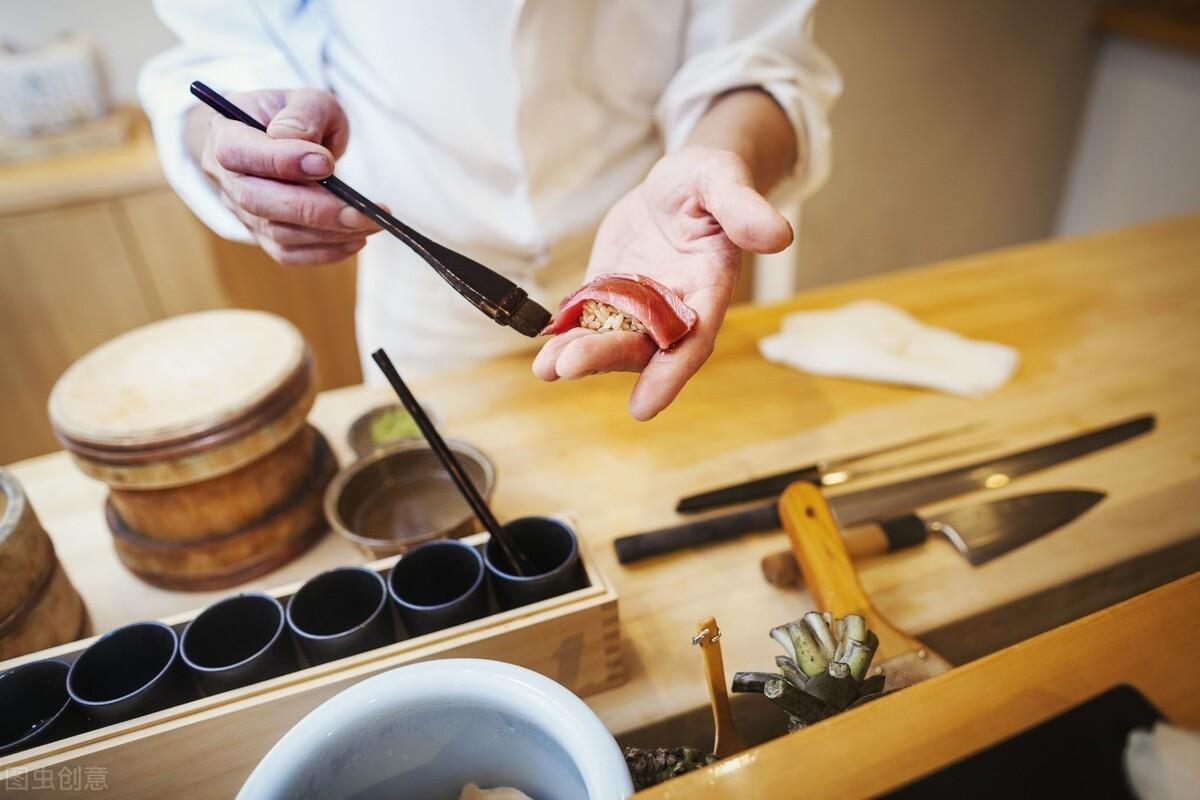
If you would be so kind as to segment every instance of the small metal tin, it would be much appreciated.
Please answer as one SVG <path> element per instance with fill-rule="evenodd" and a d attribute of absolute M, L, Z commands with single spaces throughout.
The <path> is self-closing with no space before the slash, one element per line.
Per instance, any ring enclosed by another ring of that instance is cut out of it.
<path fill-rule="evenodd" d="M 423 542 L 444 538 L 460 538 L 480 530 L 480 525 L 432 449 L 422 440 L 405 440 L 385 446 L 360 459 L 339 473 L 327 488 L 324 504 L 326 517 L 331 527 L 371 557 L 379 558 L 404 552 Z M 489 499 L 495 485 L 495 470 L 490 460 L 476 448 L 459 440 L 449 439 L 447 444 L 457 457 L 483 497 Z"/>
<path fill-rule="evenodd" d="M 371 427 L 378 418 L 388 413 L 401 412 L 407 414 L 403 406 L 398 403 L 390 403 L 373 408 L 357 417 L 353 422 L 347 432 L 347 442 L 358 457 L 362 457 L 395 442 L 412 441 L 422 441 L 422 435 L 414 422 L 414 434 L 382 442 L 374 442 L 371 437 Z M 438 415 L 422 403 L 422 407 L 426 415 L 435 426 L 441 424 Z"/>

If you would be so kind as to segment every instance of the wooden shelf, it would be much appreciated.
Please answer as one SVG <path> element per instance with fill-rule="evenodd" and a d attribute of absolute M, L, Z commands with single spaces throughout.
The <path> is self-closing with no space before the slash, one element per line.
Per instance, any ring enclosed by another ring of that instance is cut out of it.
<path fill-rule="evenodd" d="M 133 116 L 129 138 L 119 146 L 0 165 L 0 215 L 20 214 L 94 201 L 165 187 L 166 183 L 158 161 L 148 121 L 138 110 L 125 111 Z"/>

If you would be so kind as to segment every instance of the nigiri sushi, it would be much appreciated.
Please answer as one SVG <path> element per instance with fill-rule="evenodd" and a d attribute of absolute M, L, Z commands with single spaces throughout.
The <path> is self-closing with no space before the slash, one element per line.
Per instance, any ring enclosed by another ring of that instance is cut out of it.
<path fill-rule="evenodd" d="M 578 326 L 602 332 L 621 330 L 645 334 L 651 337 L 659 348 L 665 350 L 673 346 L 694 327 L 698 317 L 673 290 L 645 275 L 607 273 L 595 277 L 563 299 L 557 315 L 541 334 L 557 334 Z"/>

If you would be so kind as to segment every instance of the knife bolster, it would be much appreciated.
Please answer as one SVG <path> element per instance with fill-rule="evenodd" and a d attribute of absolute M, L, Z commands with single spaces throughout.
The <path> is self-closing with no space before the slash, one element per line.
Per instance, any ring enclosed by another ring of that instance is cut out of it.
<path fill-rule="evenodd" d="M 911 513 L 880 522 L 879 527 L 887 541 L 886 550 L 890 552 L 924 543 L 928 535 L 926 523 L 916 515 Z"/>

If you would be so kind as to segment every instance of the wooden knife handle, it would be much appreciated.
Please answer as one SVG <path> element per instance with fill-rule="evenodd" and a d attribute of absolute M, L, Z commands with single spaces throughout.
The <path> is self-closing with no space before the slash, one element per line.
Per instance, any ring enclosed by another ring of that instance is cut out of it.
<path fill-rule="evenodd" d="M 841 535 L 851 558 L 855 560 L 894 551 L 922 543 L 928 538 L 927 528 L 923 520 L 912 513 L 878 523 L 865 523 L 846 530 Z M 800 585 L 802 577 L 791 550 L 776 552 L 763 557 L 761 567 L 765 578 L 770 584 L 782 587 Z"/>
<path fill-rule="evenodd" d="M 789 486 L 779 498 L 779 513 L 807 587 L 819 609 L 829 611 L 839 617 L 849 614 L 858 614 L 866 618 L 870 629 L 876 633 L 880 641 L 878 658 L 883 659 L 911 650 L 923 648 L 922 644 L 894 626 L 875 609 L 859 581 L 849 553 L 826 501 L 816 485 L 801 482 Z"/>

